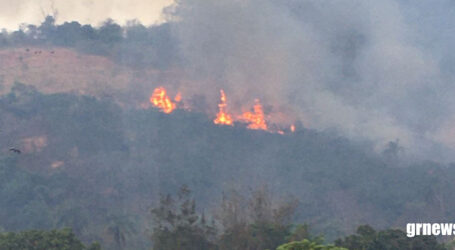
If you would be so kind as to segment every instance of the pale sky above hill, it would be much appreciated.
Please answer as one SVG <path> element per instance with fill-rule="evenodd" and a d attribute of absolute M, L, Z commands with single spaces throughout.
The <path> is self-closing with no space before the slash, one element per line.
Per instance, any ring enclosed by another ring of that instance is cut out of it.
<path fill-rule="evenodd" d="M 173 1 L 171 0 L 17 0 L 13 1 L 9 0 L 0 0 L 0 28 L 5 28 L 10 30 L 17 29 L 21 23 L 27 23 L 38 24 L 44 19 L 44 15 L 53 13 L 53 9 L 58 11 L 57 23 L 62 23 L 66 21 L 77 21 L 84 24 L 98 25 L 108 18 L 112 18 L 117 22 L 123 24 L 128 20 L 137 19 L 144 24 L 148 25 L 156 23 L 162 20 L 161 12 L 163 8 L 170 5 Z"/>

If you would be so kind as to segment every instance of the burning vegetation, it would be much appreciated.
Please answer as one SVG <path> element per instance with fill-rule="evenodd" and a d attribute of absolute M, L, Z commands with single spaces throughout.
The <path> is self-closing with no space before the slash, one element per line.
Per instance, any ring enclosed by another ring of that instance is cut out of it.
<path fill-rule="evenodd" d="M 264 117 L 264 114 L 262 106 L 260 103 L 259 99 L 255 99 L 255 104 L 253 108 L 253 112 L 246 112 L 241 115 L 243 116 L 240 116 L 240 120 L 244 121 L 250 124 L 248 126 L 249 129 L 264 130 L 268 130 L 268 127 Z"/>
<path fill-rule="evenodd" d="M 162 110 L 163 112 L 168 114 L 175 110 L 177 106 L 175 102 L 179 102 L 180 102 L 181 98 L 181 97 L 180 93 L 177 94 L 175 98 L 174 97 L 175 103 L 171 100 L 167 94 L 166 89 L 163 87 L 159 87 L 154 90 L 154 91 L 151 97 L 150 98 L 150 102 L 156 107 Z"/>
<path fill-rule="evenodd" d="M 151 97 L 150 98 L 150 102 L 156 107 L 162 110 L 163 112 L 168 114 L 172 112 L 176 107 L 176 106 L 167 95 L 165 88 L 161 87 L 157 87 L 154 91 Z"/>
<path fill-rule="evenodd" d="M 221 98 L 220 102 L 221 101 L 218 105 L 219 109 L 219 113 L 218 111 L 217 116 L 214 120 L 214 123 L 216 124 L 227 125 L 231 125 L 232 127 L 233 123 L 232 116 L 228 113 L 226 111 L 226 105 L 227 107 L 226 100 L 226 96 L 223 90 L 220 90 Z"/>
<path fill-rule="evenodd" d="M 272 129 L 268 126 L 262 104 L 261 104 L 259 99 L 255 99 L 255 103 L 252 110 L 244 112 L 238 116 L 234 116 L 228 112 L 227 105 L 227 98 L 224 90 L 220 90 L 220 101 L 218 105 L 218 112 L 213 122 L 215 124 L 233 126 L 235 122 L 247 124 L 247 129 L 260 130 L 284 134 L 284 131 L 280 129 Z M 177 107 L 177 103 L 181 102 L 182 98 L 181 93 L 177 93 L 173 101 L 168 95 L 166 89 L 163 87 L 157 87 L 154 91 L 150 98 L 150 103 L 155 107 L 167 114 L 172 113 Z M 290 125 L 288 132 L 289 131 L 293 133 L 296 129 L 294 124 Z"/>

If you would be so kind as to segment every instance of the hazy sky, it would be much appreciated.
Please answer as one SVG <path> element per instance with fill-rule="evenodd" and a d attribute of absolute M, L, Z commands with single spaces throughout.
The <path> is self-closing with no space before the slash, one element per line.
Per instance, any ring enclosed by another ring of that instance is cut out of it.
<path fill-rule="evenodd" d="M 76 20 L 82 23 L 98 24 L 108 18 L 112 18 L 119 23 L 123 23 L 128 20 L 137 19 L 146 24 L 152 24 L 160 20 L 162 8 L 172 3 L 172 0 L 52 0 L 17 0 L 13 1 L 7 0 L 0 0 L 0 28 L 15 29 L 22 23 L 40 23 L 43 19 L 43 13 L 49 14 L 52 13 L 52 9 L 58 10 L 57 23 Z"/>

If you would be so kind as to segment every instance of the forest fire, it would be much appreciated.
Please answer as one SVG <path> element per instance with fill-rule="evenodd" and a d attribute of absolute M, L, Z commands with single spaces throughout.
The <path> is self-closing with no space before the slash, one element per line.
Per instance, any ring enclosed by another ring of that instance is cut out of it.
<path fill-rule="evenodd" d="M 285 134 L 285 130 L 282 130 L 273 125 L 269 129 L 266 119 L 264 111 L 259 99 L 255 99 L 255 103 L 252 110 L 243 113 L 243 114 L 236 116 L 231 115 L 227 110 L 227 98 L 224 90 L 220 90 L 220 101 L 218 105 L 218 112 L 213 122 L 215 124 L 233 126 L 235 121 L 246 124 L 248 129 L 257 130 L 262 130 L 274 133 Z M 167 114 L 172 113 L 176 109 L 178 104 L 182 101 L 182 96 L 179 91 L 173 100 L 169 97 L 165 88 L 163 87 L 157 87 L 154 91 L 150 98 L 150 102 L 157 108 Z M 295 132 L 296 129 L 294 125 L 290 125 L 288 132 Z M 185 102 L 178 106 L 190 111 L 189 107 L 185 108 Z"/>
<path fill-rule="evenodd" d="M 166 89 L 163 87 L 159 87 L 154 90 L 154 91 L 151 97 L 150 98 L 150 102 L 156 107 L 160 109 L 165 113 L 169 114 L 170 113 L 176 108 L 176 104 L 172 102 L 170 98 L 167 96 Z M 177 95 L 176 100 L 177 98 L 180 95 Z"/>
<path fill-rule="evenodd" d="M 240 120 L 244 121 L 250 124 L 248 126 L 249 129 L 262 130 L 268 130 L 268 127 L 265 120 L 262 106 L 260 103 L 259 99 L 255 99 L 255 104 L 253 108 L 253 112 L 246 112 L 241 115 Z"/>
<path fill-rule="evenodd" d="M 217 112 L 217 117 L 215 118 L 213 122 L 216 124 L 229 125 L 233 126 L 233 121 L 231 115 L 226 112 L 226 105 L 227 107 L 226 100 L 226 96 L 223 90 L 220 90 L 221 98 L 221 102 L 218 104 L 219 110 L 218 114 Z"/>

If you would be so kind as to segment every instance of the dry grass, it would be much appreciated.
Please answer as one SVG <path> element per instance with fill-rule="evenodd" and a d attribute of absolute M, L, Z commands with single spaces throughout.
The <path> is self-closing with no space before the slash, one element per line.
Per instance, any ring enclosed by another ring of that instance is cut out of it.
<path fill-rule="evenodd" d="M 145 69 L 139 70 L 119 65 L 115 63 L 107 58 L 100 56 L 83 54 L 70 49 L 62 48 L 23 47 L 21 48 L 16 48 L 0 50 L 0 93 L 8 92 L 12 85 L 16 81 L 35 86 L 39 91 L 46 93 L 71 92 L 82 94 L 95 95 L 109 93 L 113 91 L 125 89 L 132 84 L 145 84 L 156 85 L 158 79 L 163 78 L 162 74 L 167 74 L 153 69 Z"/>

